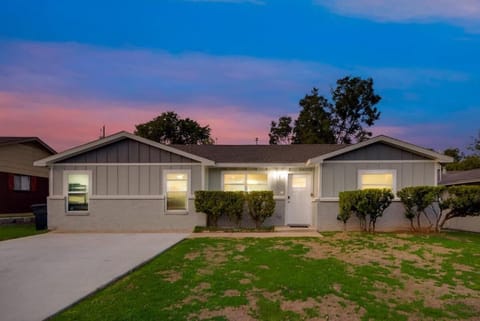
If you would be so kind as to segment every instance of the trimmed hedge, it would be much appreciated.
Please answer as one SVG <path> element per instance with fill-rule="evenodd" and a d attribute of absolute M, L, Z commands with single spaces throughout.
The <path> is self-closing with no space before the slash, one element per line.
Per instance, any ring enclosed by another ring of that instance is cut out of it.
<path fill-rule="evenodd" d="M 387 189 L 364 189 L 366 190 L 361 190 L 341 192 L 339 195 L 339 214 L 336 219 L 343 221 L 344 225 L 344 229 L 346 229 L 346 224 L 351 215 L 355 214 L 358 218 L 360 222 L 360 228 L 364 231 L 375 232 L 376 222 L 379 217 L 383 216 L 384 211 L 391 203 L 394 197 L 393 193 Z"/>
<path fill-rule="evenodd" d="M 275 210 L 275 203 L 272 191 L 253 191 L 246 194 L 246 197 L 249 213 L 252 218 L 255 222 L 257 229 L 261 226 L 267 218 L 272 216 Z"/>
<path fill-rule="evenodd" d="M 241 220 L 244 209 L 245 197 L 243 192 L 206 191 L 195 191 L 195 206 L 197 211 L 205 213 L 208 221 L 207 225 L 217 227 L 219 217 L 225 214 L 238 226 Z"/>

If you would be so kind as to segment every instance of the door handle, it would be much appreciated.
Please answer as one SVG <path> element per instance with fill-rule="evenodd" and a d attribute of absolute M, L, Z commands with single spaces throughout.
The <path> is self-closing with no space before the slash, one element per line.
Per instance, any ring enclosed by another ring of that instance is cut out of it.
<path fill-rule="evenodd" d="M 287 196 L 287 199 L 290 200 L 290 196 Z"/>

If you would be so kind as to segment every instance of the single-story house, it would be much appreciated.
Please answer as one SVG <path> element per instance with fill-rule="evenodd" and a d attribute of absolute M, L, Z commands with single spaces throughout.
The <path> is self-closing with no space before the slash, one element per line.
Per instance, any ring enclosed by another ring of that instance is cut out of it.
<path fill-rule="evenodd" d="M 22 213 L 31 212 L 31 205 L 37 203 L 45 203 L 48 195 L 48 184 L 49 170 L 46 168 L 40 168 L 33 165 L 34 161 L 50 156 L 56 153 L 53 149 L 37 137 L 0 137 L 0 214 L 11 213 Z"/>
<path fill-rule="evenodd" d="M 50 171 L 50 193 L 48 199 L 49 228 L 80 231 L 138 231 L 183 230 L 207 224 L 205 214 L 196 212 L 194 204 L 194 192 L 198 190 L 250 191 L 259 190 L 272 190 L 276 201 L 276 209 L 274 215 L 266 221 L 267 225 L 284 226 L 288 225 L 309 226 L 321 230 L 341 230 L 343 225 L 336 219 L 338 212 L 338 195 L 341 191 L 368 188 L 391 188 L 394 192 L 406 186 L 425 185 L 437 185 L 442 171 L 442 164 L 453 161 L 449 157 L 421 147 L 385 136 L 380 136 L 352 145 L 165 145 L 125 132 L 115 134 L 40 160 L 35 162 L 35 166 L 48 167 Z M 408 221 L 403 217 L 403 205 L 397 199 L 377 225 L 379 229 L 408 229 Z"/>

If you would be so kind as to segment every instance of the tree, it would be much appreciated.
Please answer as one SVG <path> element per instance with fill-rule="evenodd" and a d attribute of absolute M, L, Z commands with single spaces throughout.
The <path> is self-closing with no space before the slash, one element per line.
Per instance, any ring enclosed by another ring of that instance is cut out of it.
<path fill-rule="evenodd" d="M 460 152 L 459 148 L 446 148 L 443 153 L 444 155 L 452 157 L 454 160 L 454 162 L 460 162 L 464 157 L 463 153 Z"/>
<path fill-rule="evenodd" d="M 293 128 L 291 124 L 292 122 L 292 118 L 288 116 L 283 116 L 279 118 L 278 123 L 274 121 L 271 122 L 271 127 L 269 135 L 269 144 L 273 145 L 276 144 L 291 144 L 293 139 L 292 134 Z"/>
<path fill-rule="evenodd" d="M 365 80 L 358 77 L 347 77 L 337 80 L 337 87 L 332 93 L 332 98 L 334 102 L 333 107 L 330 112 L 332 116 L 332 126 L 337 143 L 344 144 L 350 144 L 354 142 L 362 141 L 372 136 L 372 133 L 366 130 L 363 126 L 371 127 L 380 117 L 380 113 L 375 105 L 380 102 L 381 97 L 375 94 L 373 86 L 373 79 L 369 78 Z"/>
<path fill-rule="evenodd" d="M 306 95 L 299 103 L 301 109 L 291 132 L 288 126 L 280 126 L 282 120 L 288 116 L 281 117 L 277 123 L 272 120 L 271 127 L 270 144 L 283 143 L 279 138 L 292 136 L 290 142 L 297 144 L 330 143 L 349 144 L 367 139 L 373 135 L 364 127 L 372 127 L 380 117 L 380 113 L 375 106 L 382 98 L 374 93 L 372 78 L 365 79 L 348 76 L 337 80 L 335 89 L 331 91 L 331 101 L 320 95 L 317 88 L 313 88 L 310 94 Z"/>
<path fill-rule="evenodd" d="M 474 153 L 473 154 L 473 155 L 480 156 L 480 129 L 476 137 L 472 137 L 472 143 L 466 148 Z"/>
<path fill-rule="evenodd" d="M 306 94 L 304 98 L 300 100 L 299 104 L 302 108 L 296 121 L 293 131 L 293 144 L 324 144 L 335 143 L 335 139 L 331 127 L 330 115 L 327 110 L 330 108 L 330 104 L 327 99 L 322 96 L 319 96 L 317 88 L 313 88 L 310 95 Z"/>
<path fill-rule="evenodd" d="M 202 127 L 195 121 L 189 118 L 181 119 L 175 112 L 169 111 L 163 113 L 157 117 L 150 121 L 145 123 L 136 125 L 136 129 L 135 134 L 148 139 L 167 144 L 213 144 L 213 141 L 210 136 L 210 129 L 209 125 Z"/>
<path fill-rule="evenodd" d="M 442 219 L 439 225 L 439 230 L 442 229 L 447 221 L 453 218 L 463 217 L 470 216 L 480 216 L 480 186 L 453 186 L 448 188 L 448 192 L 449 196 L 445 203 L 444 208 L 449 210 Z"/>

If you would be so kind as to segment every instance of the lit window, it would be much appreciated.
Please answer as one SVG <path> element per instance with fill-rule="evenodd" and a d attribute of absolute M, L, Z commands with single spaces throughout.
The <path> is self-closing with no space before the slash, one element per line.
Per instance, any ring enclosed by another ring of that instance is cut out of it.
<path fill-rule="evenodd" d="M 170 172 L 166 174 L 166 183 L 167 211 L 187 210 L 189 183 L 188 173 L 184 172 Z"/>
<path fill-rule="evenodd" d="M 359 172 L 359 189 L 389 189 L 393 191 L 395 190 L 394 181 L 395 183 L 395 171 L 391 170 L 363 170 Z"/>
<path fill-rule="evenodd" d="M 89 173 L 67 173 L 67 184 L 68 188 L 67 193 L 67 208 L 69 212 L 76 211 L 88 211 L 89 199 L 89 188 L 90 190 Z"/>
<path fill-rule="evenodd" d="M 225 173 L 223 176 L 223 191 L 260 191 L 269 190 L 268 183 L 268 177 L 266 173 L 243 173 Z"/>
<path fill-rule="evenodd" d="M 14 190 L 17 191 L 30 191 L 30 185 L 31 187 L 30 180 L 30 176 L 18 175 L 14 175 Z"/>

